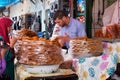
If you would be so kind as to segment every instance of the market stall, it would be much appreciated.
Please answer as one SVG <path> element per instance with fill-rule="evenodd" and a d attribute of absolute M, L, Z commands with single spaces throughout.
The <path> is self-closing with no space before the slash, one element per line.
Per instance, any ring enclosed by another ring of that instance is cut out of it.
<path fill-rule="evenodd" d="M 75 72 L 74 72 L 70 69 L 60 69 L 59 66 L 63 61 L 63 58 L 61 52 L 61 48 L 57 40 L 47 40 L 43 38 L 39 38 L 35 32 L 28 30 L 24 29 L 19 32 L 16 32 L 20 34 L 15 36 L 18 37 L 18 35 L 20 39 L 17 42 L 15 46 L 16 57 L 17 61 L 15 69 L 16 77 L 17 80 L 29 80 L 33 79 L 34 80 L 38 79 L 47 80 L 47 79 L 51 80 L 55 79 L 60 80 L 74 80 L 72 79 L 77 80 L 78 78 L 78 77 Z"/>
<path fill-rule="evenodd" d="M 119 57 L 120 50 L 120 46 L 119 39 L 117 40 L 118 39 L 115 40 L 102 38 L 102 40 L 98 38 L 96 39 L 91 39 L 84 37 L 78 37 L 70 40 L 70 47 L 67 54 L 65 50 L 61 50 L 61 48 L 57 40 L 45 40 L 47 39 L 37 37 L 35 33 L 28 30 L 21 30 L 17 36 L 21 37 L 21 39 L 16 42 L 15 49 L 18 61 L 15 68 L 16 74 L 16 78 L 20 80 L 28 80 L 41 79 L 45 80 L 49 79 L 51 80 L 55 79 L 60 80 L 78 80 L 78 76 L 79 78 L 79 80 L 94 80 L 98 79 L 100 80 L 104 80 L 108 78 L 115 72 L 117 65 L 118 62 L 119 64 L 120 56 Z M 112 41 L 113 42 L 111 44 L 110 41 Z M 107 41 L 107 42 L 105 41 L 106 39 Z M 33 35 L 28 35 L 31 34 Z"/>

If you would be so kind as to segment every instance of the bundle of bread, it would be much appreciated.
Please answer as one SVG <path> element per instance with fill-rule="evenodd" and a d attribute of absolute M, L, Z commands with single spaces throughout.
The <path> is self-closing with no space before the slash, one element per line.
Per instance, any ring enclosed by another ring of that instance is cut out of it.
<path fill-rule="evenodd" d="M 75 38 L 71 40 L 70 41 L 70 46 L 69 51 L 72 55 L 76 57 L 77 55 L 78 58 L 88 56 L 96 56 L 100 55 L 103 51 L 102 42 L 101 41 L 88 38 L 84 37 L 83 38 L 77 37 L 79 38 Z"/>
<path fill-rule="evenodd" d="M 120 36 L 120 25 L 118 24 L 110 24 L 112 25 L 108 25 L 102 28 L 101 30 L 97 30 L 94 34 L 95 37 L 104 38 L 114 39 L 118 38 L 119 40 Z"/>

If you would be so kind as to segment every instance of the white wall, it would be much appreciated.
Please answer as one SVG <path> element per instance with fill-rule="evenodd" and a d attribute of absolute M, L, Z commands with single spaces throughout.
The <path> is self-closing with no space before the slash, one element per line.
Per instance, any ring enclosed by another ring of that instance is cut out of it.
<path fill-rule="evenodd" d="M 22 2 L 15 4 L 17 5 L 13 5 L 11 8 L 10 6 L 10 17 L 21 16 L 19 15 L 24 15 L 24 14 L 29 12 L 29 0 L 24 0 L 24 3 L 20 3 Z"/>
<path fill-rule="evenodd" d="M 21 2 L 14 5 L 10 7 L 10 16 L 11 18 L 17 16 L 17 17 L 28 13 L 32 13 L 37 12 L 37 16 L 38 14 L 39 11 L 43 12 L 41 13 L 42 27 L 42 31 L 45 31 L 45 23 L 44 23 L 46 16 L 45 15 L 45 11 L 50 8 L 50 0 L 43 0 L 43 4 L 40 0 L 36 0 L 35 5 L 34 4 L 29 1 L 31 0 L 24 0 L 23 4 L 22 2 Z"/>

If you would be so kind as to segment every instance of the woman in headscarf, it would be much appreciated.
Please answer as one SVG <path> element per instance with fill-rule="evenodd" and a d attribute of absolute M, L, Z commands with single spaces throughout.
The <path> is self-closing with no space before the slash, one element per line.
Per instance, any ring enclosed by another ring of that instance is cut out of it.
<path fill-rule="evenodd" d="M 14 37 L 9 37 L 9 35 L 7 35 L 11 32 L 12 28 L 12 22 L 13 24 L 12 20 L 6 17 L 2 17 L 1 19 L 0 17 L 0 36 L 2 36 L 6 43 L 9 44 L 9 48 L 5 49 L 7 50 L 2 50 L 5 52 L 1 55 L 3 55 L 6 62 L 6 67 L 4 73 L 6 75 L 11 78 L 10 79 L 10 80 L 14 80 L 14 56 L 13 47 L 16 41 Z"/>

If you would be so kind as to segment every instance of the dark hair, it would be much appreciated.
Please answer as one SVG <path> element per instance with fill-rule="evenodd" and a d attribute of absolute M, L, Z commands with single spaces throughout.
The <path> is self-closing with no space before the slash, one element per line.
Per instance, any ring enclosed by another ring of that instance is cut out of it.
<path fill-rule="evenodd" d="M 53 19 L 56 20 L 57 18 L 62 19 L 64 15 L 66 18 L 68 16 L 66 12 L 61 10 L 57 10 L 59 11 L 56 11 L 56 13 L 54 13 Z"/>

